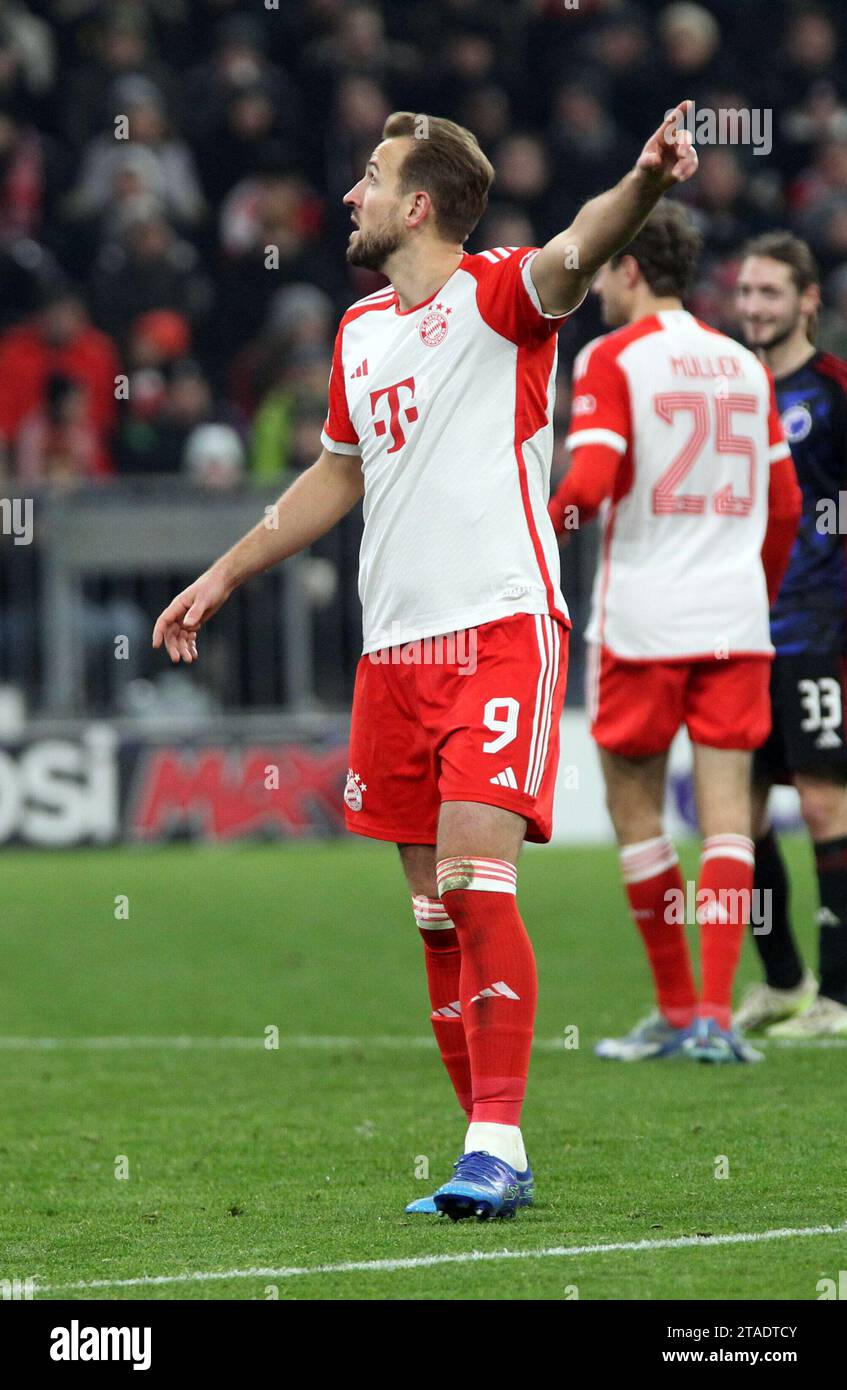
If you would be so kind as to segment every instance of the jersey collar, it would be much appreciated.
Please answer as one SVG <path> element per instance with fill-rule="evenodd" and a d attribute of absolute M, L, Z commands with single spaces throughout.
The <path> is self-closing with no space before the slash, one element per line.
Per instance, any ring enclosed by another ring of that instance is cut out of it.
<path fill-rule="evenodd" d="M 430 303 L 443 293 L 447 286 L 463 267 L 468 255 L 467 251 L 457 267 L 444 283 L 425 300 L 406 311 L 399 310 L 399 296 L 395 289 L 393 303 L 395 315 L 399 317 L 406 317 L 415 313 Z"/>

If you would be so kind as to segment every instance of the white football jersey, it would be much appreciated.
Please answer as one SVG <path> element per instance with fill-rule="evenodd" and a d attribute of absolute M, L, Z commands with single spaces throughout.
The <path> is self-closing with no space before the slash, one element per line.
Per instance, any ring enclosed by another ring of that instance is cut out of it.
<path fill-rule="evenodd" d="M 768 596 L 760 554 L 767 523 L 770 466 L 790 453 L 782 431 L 771 375 L 751 351 L 680 309 L 653 314 L 589 344 L 576 359 L 569 448 L 605 444 L 622 455 L 613 496 L 604 504 L 602 557 L 596 576 L 588 638 L 625 659 L 641 660 L 771 653 Z"/>
<path fill-rule="evenodd" d="M 359 592 L 363 602 L 364 652 L 471 627 L 517 613 L 548 614 L 568 623 L 567 609 L 559 588 L 559 547 L 547 513 L 558 331 L 565 318 L 543 313 L 529 268 L 537 248 L 502 247 L 463 257 L 455 272 L 432 298 L 404 313 L 391 285 L 353 304 L 343 315 L 336 337 L 323 444 L 329 451 L 362 455 L 365 527 L 360 556 Z"/>

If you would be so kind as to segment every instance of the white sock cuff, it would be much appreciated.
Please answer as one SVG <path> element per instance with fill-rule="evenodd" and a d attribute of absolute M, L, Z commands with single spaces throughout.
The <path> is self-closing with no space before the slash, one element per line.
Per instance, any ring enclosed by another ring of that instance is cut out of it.
<path fill-rule="evenodd" d="M 469 1126 L 465 1141 L 464 1152 L 486 1151 L 508 1163 L 518 1172 L 523 1172 L 529 1166 L 520 1127 L 493 1122 L 478 1122 L 472 1121 Z"/>
<path fill-rule="evenodd" d="M 625 883 L 635 883 L 648 880 L 666 871 L 678 863 L 677 853 L 669 836 L 662 835 L 622 847 L 619 853 L 622 875 Z"/>
<path fill-rule="evenodd" d="M 729 858 L 752 866 L 755 862 L 755 849 L 753 841 L 749 837 L 737 834 L 729 833 L 707 837 L 704 841 L 701 857 L 701 864 L 717 858 Z"/>
<path fill-rule="evenodd" d="M 437 883 L 440 895 L 452 890 L 473 890 L 516 894 L 516 867 L 503 859 L 461 856 L 455 856 L 438 861 L 436 868 Z"/>
<path fill-rule="evenodd" d="M 419 928 L 430 930 L 445 930 L 453 927 L 453 923 L 444 905 L 439 898 L 431 898 L 425 895 L 412 895 L 412 907 L 416 923 Z"/>

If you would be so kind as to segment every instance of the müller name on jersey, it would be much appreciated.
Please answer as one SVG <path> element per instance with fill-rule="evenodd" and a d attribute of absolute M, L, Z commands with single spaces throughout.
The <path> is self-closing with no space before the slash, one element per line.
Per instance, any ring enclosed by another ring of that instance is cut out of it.
<path fill-rule="evenodd" d="M 716 379 L 721 377 L 731 379 L 740 377 L 742 373 L 742 365 L 739 359 L 733 356 L 721 356 L 714 358 L 701 358 L 688 354 L 670 358 L 673 375 L 689 378 L 699 378 Z"/>

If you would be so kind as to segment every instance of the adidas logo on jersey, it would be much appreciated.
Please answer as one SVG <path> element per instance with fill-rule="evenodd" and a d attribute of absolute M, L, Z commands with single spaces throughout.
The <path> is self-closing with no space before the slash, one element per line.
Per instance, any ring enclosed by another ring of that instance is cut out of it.
<path fill-rule="evenodd" d="M 510 766 L 504 770 L 489 779 L 492 784 L 499 785 L 517 790 L 517 780 L 513 768 Z"/>
<path fill-rule="evenodd" d="M 824 729 L 818 736 L 815 742 L 815 748 L 822 749 L 841 747 L 842 743 L 841 739 L 832 729 Z"/>
<path fill-rule="evenodd" d="M 494 983 L 491 987 L 483 988 L 479 993 L 472 997 L 470 1002 L 473 1003 L 484 998 L 506 998 L 514 1000 L 519 1000 L 520 996 L 513 991 L 504 981 Z"/>
<path fill-rule="evenodd" d="M 350 379 L 359 378 L 364 377 L 368 375 L 368 367 L 367 358 L 365 358 L 350 375 Z"/>

